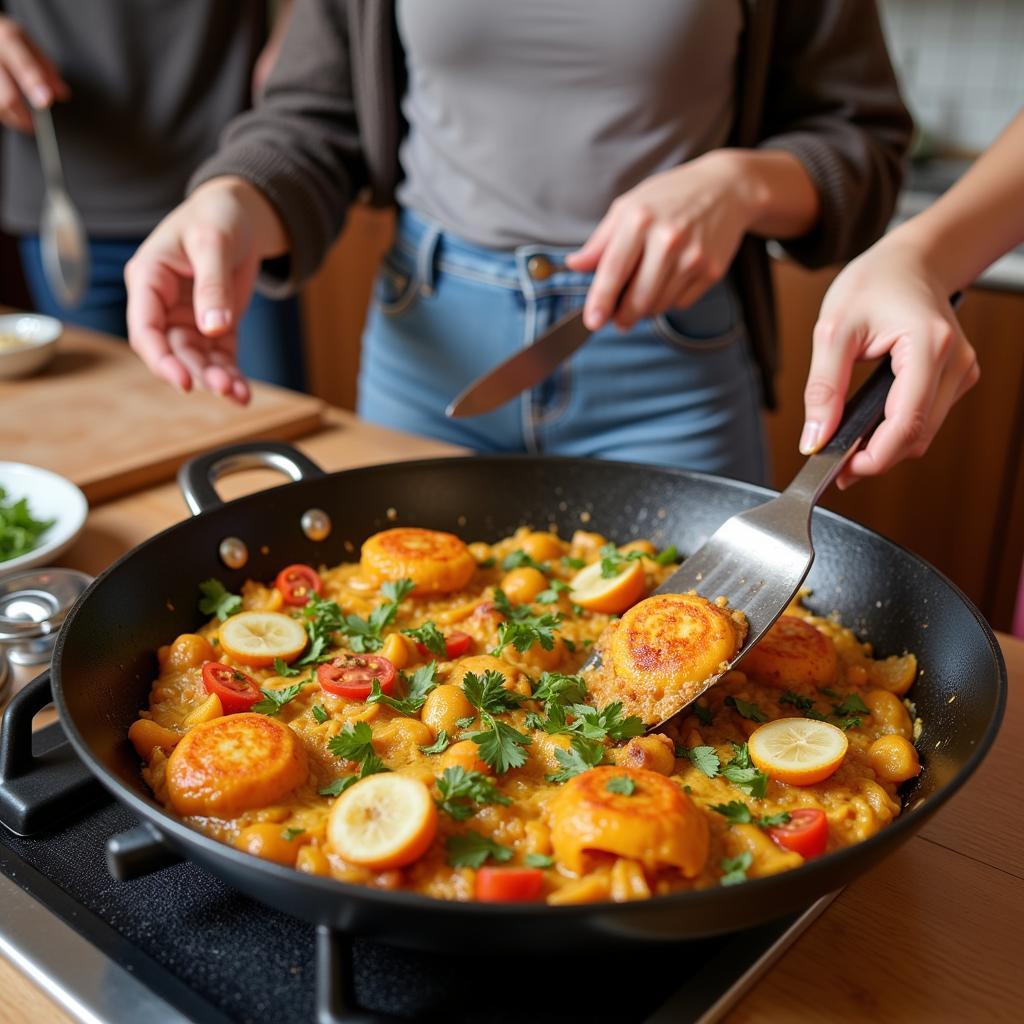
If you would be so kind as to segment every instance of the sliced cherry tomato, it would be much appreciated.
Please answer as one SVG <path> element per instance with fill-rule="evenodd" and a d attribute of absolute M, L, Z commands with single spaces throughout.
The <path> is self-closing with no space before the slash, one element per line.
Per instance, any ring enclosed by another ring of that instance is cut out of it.
<path fill-rule="evenodd" d="M 262 696 L 258 685 L 249 675 L 229 665 L 214 661 L 207 661 L 202 668 L 202 676 L 204 685 L 208 693 L 215 694 L 219 697 L 225 714 L 248 711 Z"/>
<path fill-rule="evenodd" d="M 461 656 L 469 651 L 473 638 L 468 634 L 461 631 L 454 631 L 445 637 L 446 653 L 446 659 L 451 660 Z M 432 658 L 434 656 L 425 645 L 417 640 L 416 645 L 419 653 L 424 656 L 429 654 Z"/>
<path fill-rule="evenodd" d="M 791 812 L 789 823 L 768 828 L 767 833 L 780 847 L 798 853 L 806 859 L 814 858 L 825 852 L 828 839 L 828 825 L 825 813 L 818 809 L 804 808 Z"/>
<path fill-rule="evenodd" d="M 322 689 L 329 693 L 355 699 L 364 699 L 370 695 L 373 680 L 377 679 L 384 694 L 392 693 L 396 675 L 395 665 L 388 659 L 379 655 L 345 654 L 317 667 L 317 679 Z"/>
<path fill-rule="evenodd" d="M 286 604 L 297 606 L 304 606 L 308 601 L 311 593 L 321 595 L 323 586 L 321 578 L 313 568 L 304 564 L 293 564 L 281 570 L 275 581 L 275 586 Z"/>
<path fill-rule="evenodd" d="M 538 868 L 516 868 L 484 867 L 477 870 L 476 883 L 476 900 L 491 902 L 524 902 L 538 900 L 541 895 L 543 883 L 543 871 Z"/>

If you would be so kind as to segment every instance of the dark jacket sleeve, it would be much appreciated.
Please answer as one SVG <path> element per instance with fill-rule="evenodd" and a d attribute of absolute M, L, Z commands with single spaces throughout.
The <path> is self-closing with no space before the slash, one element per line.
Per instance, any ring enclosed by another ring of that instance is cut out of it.
<path fill-rule="evenodd" d="M 285 294 L 314 272 L 343 226 L 347 209 L 368 179 L 359 139 L 345 3 L 320 0 L 297 0 L 280 53 L 257 108 L 233 119 L 224 131 L 218 151 L 197 169 L 189 184 L 189 191 L 216 176 L 237 175 L 247 180 L 265 194 L 280 215 L 291 242 L 290 258 L 264 265 L 260 288 L 271 294 Z"/>
<path fill-rule="evenodd" d="M 866 0 L 786 0 L 776 6 L 775 38 L 768 75 L 760 147 L 792 152 L 804 165 L 819 191 L 821 208 L 818 226 L 804 237 L 781 242 L 789 254 L 804 265 L 814 267 L 850 260 L 882 235 L 893 213 L 903 174 L 903 160 L 910 143 L 913 124 L 899 93 L 874 3 Z"/>

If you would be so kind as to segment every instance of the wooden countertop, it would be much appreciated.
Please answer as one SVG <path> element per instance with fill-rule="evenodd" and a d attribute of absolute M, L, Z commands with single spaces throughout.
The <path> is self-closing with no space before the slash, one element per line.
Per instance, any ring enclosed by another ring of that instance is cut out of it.
<path fill-rule="evenodd" d="M 1024 778 L 1024 698 L 1016 691 L 1024 687 L 1024 642 L 1000 635 L 1010 677 L 1010 698 L 1002 731 L 983 766 L 957 796 L 917 835 L 879 866 L 845 890 L 725 1019 L 732 1024 L 767 1021 L 952 1021 L 1016 1019 L 1024 988 L 1016 937 L 1024 914 L 1024 817 L 1015 811 L 1014 783 Z M 64 562 L 94 574 L 130 547 L 188 514 L 175 485 L 167 484 L 93 508 L 83 534 Z M 450 453 L 455 450 L 438 442 L 410 438 L 369 426 L 342 412 L 329 412 L 325 429 L 297 445 L 329 471 L 364 464 Z M 41 991 L 0 957 L 0 1022 L 70 1021 Z M 229 477 L 220 488 L 224 497 L 234 497 L 279 481 L 279 477 L 260 471 Z"/>

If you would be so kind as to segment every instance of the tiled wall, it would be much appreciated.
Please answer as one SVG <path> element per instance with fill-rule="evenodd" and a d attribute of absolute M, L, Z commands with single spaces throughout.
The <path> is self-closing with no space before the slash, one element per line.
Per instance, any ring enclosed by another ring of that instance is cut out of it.
<path fill-rule="evenodd" d="M 906 101 L 924 135 L 924 143 L 936 151 L 980 151 L 994 139 L 1024 103 L 1024 0 L 880 0 L 880 9 Z"/>

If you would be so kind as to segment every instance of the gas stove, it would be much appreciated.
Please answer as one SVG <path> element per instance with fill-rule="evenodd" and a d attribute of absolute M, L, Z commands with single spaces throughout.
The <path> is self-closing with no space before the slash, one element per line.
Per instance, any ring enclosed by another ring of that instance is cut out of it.
<path fill-rule="evenodd" d="M 575 1020 L 677 1024 L 718 1020 L 832 900 L 827 896 L 798 915 L 732 935 L 690 943 L 623 948 L 615 954 L 582 954 L 568 948 L 557 957 L 537 955 L 525 947 L 517 957 L 487 953 L 487 934 L 467 934 L 463 956 L 401 949 L 317 928 L 243 896 L 193 863 L 177 863 L 128 882 L 114 882 L 106 867 L 105 844 L 109 838 L 139 824 L 119 803 L 99 798 L 49 827 L 37 814 L 33 820 L 39 830 L 24 838 L 0 826 L 0 950 L 76 1019 L 93 1024 L 147 1021 L 162 1024 L 267 1024 L 382 1024 L 430 1020 L 499 1024 L 529 1020 L 534 1024 Z M 56 749 L 64 742 L 58 723 L 36 733 L 32 745 L 37 756 Z"/>

